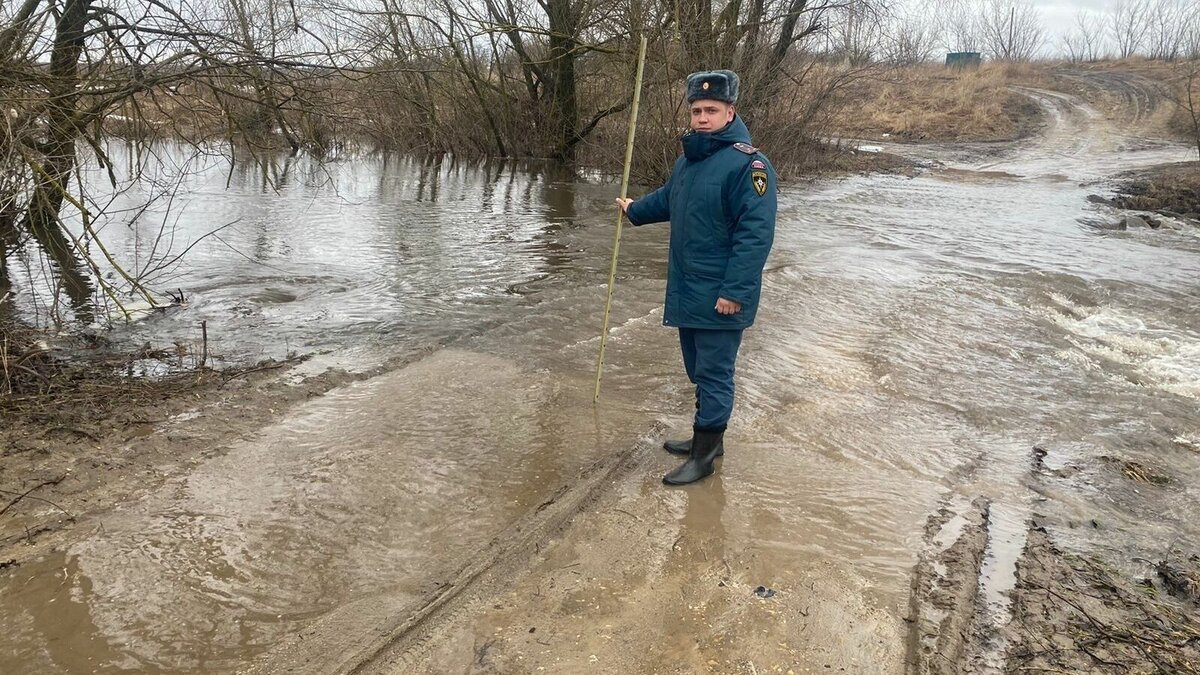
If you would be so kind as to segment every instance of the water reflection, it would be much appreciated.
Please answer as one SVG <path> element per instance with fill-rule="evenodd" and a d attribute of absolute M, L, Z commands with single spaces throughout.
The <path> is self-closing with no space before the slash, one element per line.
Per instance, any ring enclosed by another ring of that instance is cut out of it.
<path fill-rule="evenodd" d="M 15 251 L 19 240 L 14 226 L 15 222 L 15 215 L 10 210 L 0 208 L 0 320 L 7 318 L 10 314 L 14 305 L 11 291 L 13 290 L 12 277 L 15 271 L 9 261 L 10 251 Z"/>
<path fill-rule="evenodd" d="M 686 488 L 687 502 L 680 520 L 680 535 L 690 541 L 699 542 L 705 561 L 714 563 L 725 559 L 728 536 L 725 525 L 725 514 L 726 500 L 725 479 L 720 470 L 720 463 L 724 460 L 718 460 L 718 472 L 710 478 Z"/>
<path fill-rule="evenodd" d="M 162 146 L 142 155 L 133 146 L 113 145 L 114 165 L 125 169 L 116 190 L 106 187 L 106 174 L 94 166 L 83 170 L 84 180 L 109 208 L 98 220 L 108 249 L 138 269 L 156 270 L 155 262 L 191 247 L 184 262 L 158 270 L 150 281 L 164 288 L 181 288 L 191 301 L 190 309 L 117 331 L 116 338 L 132 342 L 196 340 L 199 322 L 207 320 L 214 351 L 225 361 L 254 359 L 296 351 L 331 350 L 377 342 L 405 349 L 471 332 L 477 326 L 506 318 L 530 291 L 570 282 L 581 247 L 566 234 L 580 226 L 579 185 L 568 170 L 530 162 L 495 161 L 471 164 L 451 157 L 418 158 L 377 155 L 321 164 L 295 156 L 260 157 L 251 162 L 219 154 L 193 154 L 186 147 Z M 44 301 L 35 287 L 29 297 Z"/>
<path fill-rule="evenodd" d="M 33 570 L 13 572 L 18 591 L 7 593 L 4 615 L 0 622 L 7 636 L 22 636 L 20 643 L 9 643 L 0 652 L 0 672 L 11 673 L 52 672 L 94 672 L 99 668 L 134 669 L 138 663 L 125 653 L 118 636 L 99 629 L 92 616 L 92 604 L 95 600 L 92 580 L 82 571 L 79 556 L 60 552 L 52 553 Z"/>

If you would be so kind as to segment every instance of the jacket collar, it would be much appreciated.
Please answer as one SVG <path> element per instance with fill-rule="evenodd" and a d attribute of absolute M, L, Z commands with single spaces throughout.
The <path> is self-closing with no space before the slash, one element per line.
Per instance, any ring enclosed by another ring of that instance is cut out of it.
<path fill-rule="evenodd" d="M 734 119 L 722 129 L 712 132 L 703 132 L 689 131 L 681 137 L 684 153 L 688 160 L 694 162 L 703 160 L 725 147 L 739 142 L 749 144 L 751 140 L 749 132 L 741 118 L 735 114 Z"/>

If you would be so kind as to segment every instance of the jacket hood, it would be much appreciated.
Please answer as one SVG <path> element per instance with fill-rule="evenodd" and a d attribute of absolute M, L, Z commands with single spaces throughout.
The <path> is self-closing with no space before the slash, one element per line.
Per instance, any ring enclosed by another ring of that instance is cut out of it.
<path fill-rule="evenodd" d="M 713 132 L 703 132 L 689 131 L 682 136 L 681 140 L 685 155 L 689 161 L 701 161 L 727 146 L 737 143 L 752 143 L 749 131 L 739 115 L 735 114 L 733 120 L 720 130 Z"/>

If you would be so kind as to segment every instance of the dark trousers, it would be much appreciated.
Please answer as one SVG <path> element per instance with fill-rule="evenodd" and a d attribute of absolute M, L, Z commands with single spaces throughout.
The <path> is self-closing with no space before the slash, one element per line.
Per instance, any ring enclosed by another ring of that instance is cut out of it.
<path fill-rule="evenodd" d="M 679 328 L 681 347 L 685 368 L 690 381 L 696 386 L 697 408 L 694 423 L 694 430 L 714 432 L 725 430 L 733 409 L 735 363 L 742 336 L 743 330 L 701 329 Z"/>

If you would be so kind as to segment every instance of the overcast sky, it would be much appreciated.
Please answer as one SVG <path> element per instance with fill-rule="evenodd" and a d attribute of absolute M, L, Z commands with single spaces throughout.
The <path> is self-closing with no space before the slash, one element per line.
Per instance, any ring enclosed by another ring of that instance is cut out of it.
<path fill-rule="evenodd" d="M 1080 9 L 1085 9 L 1102 12 L 1107 10 L 1116 3 L 1111 0 L 1033 0 L 1033 4 L 1040 10 L 1047 32 L 1055 36 L 1062 34 L 1065 30 L 1073 26 L 1075 16 Z"/>

